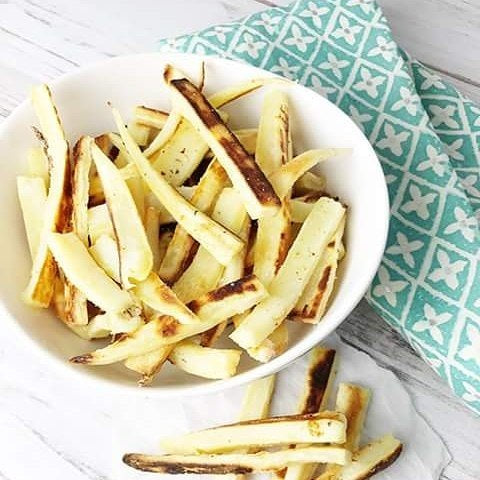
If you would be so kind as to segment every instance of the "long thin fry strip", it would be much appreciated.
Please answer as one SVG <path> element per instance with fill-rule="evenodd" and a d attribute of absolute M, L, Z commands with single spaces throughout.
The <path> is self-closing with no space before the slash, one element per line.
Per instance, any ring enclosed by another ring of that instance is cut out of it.
<path fill-rule="evenodd" d="M 256 277 L 250 276 L 217 289 L 192 302 L 187 306 L 203 321 L 198 324 L 181 324 L 170 317 L 163 317 L 152 320 L 131 334 L 103 348 L 88 354 L 78 356 L 71 359 L 72 362 L 96 365 L 108 364 L 123 360 L 132 356 L 145 354 L 169 345 L 177 343 L 187 338 L 200 334 L 233 316 L 246 310 L 259 302 L 267 293 Z"/>
<path fill-rule="evenodd" d="M 292 316 L 296 319 L 308 323 L 318 323 L 326 310 L 330 297 L 333 291 L 334 287 L 339 260 L 339 256 L 345 224 L 345 220 L 343 220 L 328 245 L 316 267 L 302 294 L 299 298 L 292 312 Z"/>
<path fill-rule="evenodd" d="M 159 270 L 160 277 L 168 283 L 172 283 L 177 280 L 183 272 L 187 262 L 191 255 L 196 242 L 185 229 L 177 225 L 174 235 L 167 249 Z M 192 197 L 191 202 L 193 206 L 202 212 L 209 214 L 222 190 L 227 184 L 228 178 L 225 171 L 218 162 L 212 162 L 209 166 L 199 182 Z"/>
<path fill-rule="evenodd" d="M 44 141 L 49 162 L 50 184 L 43 219 L 43 226 L 37 251 L 33 264 L 29 281 L 23 295 L 24 301 L 33 306 L 48 308 L 54 292 L 55 279 L 57 271 L 55 263 L 47 245 L 48 238 L 51 232 L 62 231 L 70 217 L 69 208 L 69 177 L 68 146 L 49 88 L 45 85 L 33 87 L 31 95 L 32 103 L 40 124 L 42 140 Z"/>
<path fill-rule="evenodd" d="M 145 279 L 153 268 L 153 257 L 141 219 L 131 194 L 119 171 L 97 146 L 91 141 L 91 153 L 104 188 L 105 197 L 113 225 L 118 247 L 120 262 L 120 272 L 122 284 L 125 288 L 130 288 L 133 281 L 141 281 Z"/>
<path fill-rule="evenodd" d="M 88 221 L 88 234 L 90 239 L 90 243 L 93 244 L 103 235 L 107 235 L 114 239 L 115 235 L 112 222 L 110 216 L 107 205 L 104 203 L 99 205 L 89 208 L 87 213 Z"/>
<path fill-rule="evenodd" d="M 201 322 L 200 320 L 177 296 L 159 277 L 156 273 L 152 272 L 147 279 L 137 284 L 132 290 L 135 296 L 151 308 L 161 314 L 172 316 L 181 323 L 189 324 Z"/>
<path fill-rule="evenodd" d="M 90 153 L 89 141 L 86 137 L 82 137 L 74 147 L 73 156 L 72 189 L 72 217 L 71 226 L 72 230 L 88 249 L 88 214 L 89 192 L 89 177 L 92 160 Z M 68 281 L 65 281 L 65 316 L 68 323 L 79 325 L 86 325 L 89 321 L 87 306 L 87 300 L 84 294 Z"/>
<path fill-rule="evenodd" d="M 356 385 L 345 383 L 340 383 L 338 389 L 335 410 L 344 414 L 347 420 L 347 436 L 345 444 L 345 448 L 353 452 L 358 449 L 362 431 L 366 415 L 371 394 L 369 390 Z"/>
<path fill-rule="evenodd" d="M 152 269 L 156 272 L 160 266 L 159 249 L 160 218 L 160 214 L 158 210 L 154 207 L 146 207 L 145 214 L 144 223 L 145 227 L 145 231 L 152 254 L 153 260 L 153 264 Z"/>
<path fill-rule="evenodd" d="M 257 140 L 255 159 L 269 180 L 274 172 L 278 170 L 285 164 L 290 162 L 292 157 L 292 147 L 290 127 L 288 98 L 284 92 L 277 90 L 271 90 L 264 96 Z M 258 219 L 258 225 L 254 257 L 254 272 L 267 288 L 285 259 L 290 242 L 290 219 L 287 205 L 283 203 L 278 212 L 271 217 Z M 281 329 L 268 343 L 263 350 L 268 356 L 268 351 L 277 350 L 274 343 L 275 340 L 281 340 L 285 329 Z M 265 356 L 260 351 L 256 355 Z M 283 347 L 279 344 L 278 351 Z"/>
<path fill-rule="evenodd" d="M 214 289 L 217 285 L 225 267 L 220 263 L 204 248 L 200 247 L 197 252 L 190 265 L 174 285 L 173 289 L 182 301 L 188 302 Z M 212 213 L 212 219 L 236 235 L 240 235 L 242 227 L 247 218 L 247 214 L 244 208 L 240 198 L 236 191 L 231 188 L 225 188 L 221 193 L 218 198 Z"/>
<path fill-rule="evenodd" d="M 169 355 L 169 361 L 187 373 L 205 378 L 214 379 L 222 379 L 229 378 L 236 374 L 241 354 L 241 350 L 229 349 L 218 349 L 201 346 L 189 340 L 178 343 Z"/>
<path fill-rule="evenodd" d="M 104 234 L 97 238 L 96 242 L 87 250 L 96 262 L 107 274 L 110 277 L 117 283 L 121 283 L 120 268 L 117 243 L 111 236 Z"/>
<path fill-rule="evenodd" d="M 400 455 L 403 449 L 402 443 L 391 435 L 386 435 L 371 442 L 354 453 L 352 457 L 352 461 L 342 467 L 335 473 L 328 471 L 321 474 L 316 480 L 365 480 L 384 470 L 394 463 Z"/>
<path fill-rule="evenodd" d="M 40 177 L 44 182 L 47 189 L 49 185 L 49 172 L 48 159 L 42 147 L 33 147 L 29 149 L 27 156 L 28 168 L 28 175 L 31 177 Z"/>
<path fill-rule="evenodd" d="M 282 323 L 295 304 L 306 285 L 330 239 L 338 227 L 345 213 L 345 209 L 341 204 L 323 196 L 317 203 L 301 229 L 289 251 L 285 261 L 269 286 L 270 296 L 258 305 L 229 337 L 245 349 L 257 346 Z"/>
<path fill-rule="evenodd" d="M 337 356 L 335 350 L 328 349 L 321 347 L 316 347 L 311 352 L 305 387 L 299 405 L 299 412 L 305 414 L 318 412 L 324 410 L 330 397 L 330 394 L 336 373 L 336 368 Z M 310 480 L 319 464 L 315 463 L 313 464 L 291 464 L 287 469 L 284 476 L 284 480 Z M 347 439 L 349 425 L 347 417 Z"/>
<path fill-rule="evenodd" d="M 117 110 L 113 109 L 116 124 L 126 148 L 142 176 L 152 191 L 183 228 L 215 257 L 222 264 L 228 263 L 231 259 L 243 246 L 243 242 L 194 207 L 179 194 L 161 175 L 156 172 L 129 135 Z"/>
<path fill-rule="evenodd" d="M 265 94 L 263 102 L 259 125 L 255 155 L 255 160 L 267 177 L 291 160 L 292 156 L 292 148 L 290 128 L 288 99 L 286 94 L 279 90 L 270 90 Z"/>
<path fill-rule="evenodd" d="M 171 89 L 175 103 L 184 115 L 198 131 L 227 172 L 234 186 L 242 196 L 246 208 L 253 219 L 274 214 L 280 206 L 280 202 L 271 185 L 263 173 L 232 132 L 227 127 L 213 107 L 196 87 L 185 78 L 169 79 L 167 69 L 166 77 Z"/>
<path fill-rule="evenodd" d="M 34 259 L 38 250 L 43 226 L 43 215 L 47 199 L 47 193 L 45 183 L 43 179 L 39 177 L 35 177 L 17 176 L 17 188 L 18 196 L 23 216 L 26 234 L 32 260 Z"/>
<path fill-rule="evenodd" d="M 143 106 L 136 106 L 134 113 L 134 117 L 137 122 L 144 125 L 155 128 L 159 130 L 163 128 L 168 118 L 168 113 L 155 109 Z"/>
<path fill-rule="evenodd" d="M 309 150 L 299 155 L 286 164 L 283 165 L 271 174 L 270 180 L 277 194 L 280 198 L 284 198 L 290 191 L 296 180 L 303 174 L 319 163 L 345 151 L 341 149 L 326 148 L 328 149 Z"/>
<path fill-rule="evenodd" d="M 343 448 L 331 446 L 322 446 L 293 449 L 285 451 L 269 452 L 264 451 L 252 454 L 247 453 L 239 454 L 212 454 L 190 455 L 147 455 L 132 453 L 124 455 L 123 460 L 126 464 L 139 470 L 158 473 L 181 474 L 187 473 L 202 474 L 246 474 L 255 472 L 268 471 L 284 468 L 290 463 L 295 462 L 309 463 L 316 462 L 334 462 L 345 465 L 350 459 L 350 452 Z"/>
<path fill-rule="evenodd" d="M 323 412 L 315 414 L 287 416 L 248 421 L 199 431 L 173 438 L 161 440 L 161 447 L 168 453 L 178 454 L 199 453 L 215 453 L 226 452 L 241 448 L 247 448 L 304 443 L 343 443 L 345 439 L 346 424 L 344 415 L 334 412 Z"/>
<path fill-rule="evenodd" d="M 257 234 L 254 253 L 254 272 L 267 288 L 285 260 L 290 244 L 290 219 L 288 210 L 288 206 L 284 204 L 275 215 L 267 218 L 262 218 L 258 220 Z"/>
<path fill-rule="evenodd" d="M 326 181 L 324 176 L 309 171 L 300 176 L 294 184 L 293 189 L 294 196 L 300 196 L 307 195 L 311 193 L 316 193 L 325 191 L 326 186 Z"/>

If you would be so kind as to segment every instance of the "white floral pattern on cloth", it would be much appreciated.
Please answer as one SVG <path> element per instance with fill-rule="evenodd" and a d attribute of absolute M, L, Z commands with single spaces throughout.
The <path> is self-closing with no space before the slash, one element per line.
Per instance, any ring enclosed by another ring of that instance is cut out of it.
<path fill-rule="evenodd" d="M 480 413 L 480 240 L 478 224 L 480 217 L 480 109 L 439 76 L 401 50 L 393 40 L 387 21 L 374 0 L 298 0 L 287 7 L 272 8 L 232 23 L 212 27 L 197 33 L 159 42 L 160 49 L 220 56 L 247 62 L 304 84 L 333 101 L 359 125 L 376 150 L 385 173 L 391 204 L 391 225 L 384 259 L 366 298 L 386 321 L 398 328 L 436 372 L 448 381 L 454 392 L 474 410 Z"/>
<path fill-rule="evenodd" d="M 440 344 L 444 344 L 444 337 L 442 332 L 440 328 L 441 325 L 449 321 L 452 317 L 451 313 L 445 312 L 438 314 L 432 306 L 427 303 L 424 306 L 424 310 L 425 318 L 417 322 L 413 326 L 413 331 L 417 332 L 421 332 L 428 331 L 433 340 Z"/>

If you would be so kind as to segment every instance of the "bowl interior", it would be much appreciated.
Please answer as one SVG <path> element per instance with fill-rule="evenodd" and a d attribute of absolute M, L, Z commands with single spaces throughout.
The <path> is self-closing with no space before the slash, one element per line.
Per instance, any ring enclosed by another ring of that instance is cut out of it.
<path fill-rule="evenodd" d="M 215 382 L 191 376 L 167 365 L 148 391 L 162 395 L 213 390 L 240 383 L 275 371 L 305 352 L 338 326 L 359 300 L 368 286 L 381 258 L 388 224 L 388 204 L 383 173 L 373 150 L 359 129 L 336 107 L 324 98 L 300 86 L 293 85 L 286 87 L 290 98 L 294 150 L 299 153 L 306 149 L 329 146 L 351 148 L 351 154 L 324 162 L 318 169 L 326 176 L 329 192 L 338 196 L 349 208 L 346 239 L 347 254 L 341 265 L 335 296 L 322 322 L 316 326 L 292 325 L 290 332 L 290 347 L 284 354 L 265 365 L 257 365 L 244 355 L 237 376 L 232 379 Z M 16 194 L 15 177 L 26 172 L 26 152 L 36 142 L 29 126 L 37 124 L 31 107 L 26 101 L 0 127 L 0 172 L 4 187 L 0 191 L 0 211 L 4 234 L 0 236 L 0 263 L 4 272 L 0 279 L 0 299 L 6 310 L 6 321 L 17 327 L 56 363 L 87 378 L 101 380 L 96 384 L 113 385 L 136 391 L 136 375 L 121 364 L 102 367 L 85 367 L 68 364 L 67 359 L 71 356 L 89 351 L 102 345 L 102 341 L 88 342 L 77 337 L 57 320 L 50 311 L 33 309 L 23 304 L 20 297 L 28 279 L 30 263 L 23 225 Z M 201 57 L 177 54 L 147 54 L 118 58 L 84 69 L 64 77 L 52 84 L 53 95 L 71 146 L 81 134 L 96 135 L 114 128 L 110 110 L 106 102 L 110 101 L 121 110 L 125 118 L 130 115 L 134 106 L 141 104 L 163 109 L 169 109 L 169 98 L 162 81 L 164 63 L 172 62 L 194 78 L 198 77 Z M 245 79 L 262 77 L 270 74 L 246 65 L 215 58 L 206 58 L 206 92 L 210 93 Z M 233 128 L 257 126 L 263 94 L 261 90 L 227 106 Z"/>

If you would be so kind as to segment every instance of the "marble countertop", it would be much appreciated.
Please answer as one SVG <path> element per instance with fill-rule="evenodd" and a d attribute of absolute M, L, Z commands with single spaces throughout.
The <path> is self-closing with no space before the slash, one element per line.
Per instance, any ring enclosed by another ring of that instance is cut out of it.
<path fill-rule="evenodd" d="M 25 97 L 30 85 L 51 79 L 80 66 L 112 56 L 153 50 L 156 39 L 191 31 L 215 23 L 231 20 L 271 5 L 289 3 L 283 0 L 142 0 L 138 1 L 114 0 L 73 2 L 66 0 L 0 0 L 0 117 L 6 117 Z M 67 391 L 58 390 L 62 382 L 38 358 L 21 345 L 15 345 L 3 336 L 0 344 L 0 479 L 23 480 L 28 478 L 113 480 L 108 471 L 108 449 L 114 434 L 106 427 L 112 411 L 120 411 L 123 404 L 130 402 L 128 411 L 132 411 L 131 399 L 115 398 L 115 408 L 110 408 L 112 400 L 83 390 L 69 381 Z M 444 440 L 454 458 L 442 476 L 442 480 L 478 480 L 480 476 L 480 419 L 468 410 L 450 392 L 448 388 L 413 351 L 405 341 L 376 315 L 363 301 L 338 331 L 344 341 L 369 354 L 380 364 L 396 373 L 411 394 L 417 408 Z M 474 100 L 480 101 L 480 64 L 475 46 L 480 44 L 480 3 L 476 0 L 379 0 L 401 45 L 422 61 L 444 76 Z M 137 398 L 138 408 L 165 408 L 158 402 Z M 100 462 L 91 463 L 92 452 L 105 452 Z M 94 431 L 85 431 L 84 425 L 97 425 Z"/>

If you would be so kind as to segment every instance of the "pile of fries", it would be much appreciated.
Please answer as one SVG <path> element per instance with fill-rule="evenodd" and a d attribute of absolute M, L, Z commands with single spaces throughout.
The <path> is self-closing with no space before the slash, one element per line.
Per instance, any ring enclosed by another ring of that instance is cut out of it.
<path fill-rule="evenodd" d="M 274 389 L 275 377 L 271 376 L 251 383 L 247 389 L 238 423 L 209 429 L 163 440 L 161 446 L 167 453 L 163 455 L 126 454 L 123 459 L 127 465 L 143 471 L 174 474 L 192 473 L 201 474 L 232 474 L 239 475 L 268 471 L 275 472 L 277 479 L 294 480 L 364 480 L 390 466 L 400 455 L 403 447 L 401 442 L 389 434 L 360 447 L 361 435 L 370 397 L 370 391 L 360 386 L 346 383 L 339 383 L 333 412 L 326 410 L 336 370 L 337 355 L 334 350 L 317 347 L 311 353 L 305 391 L 302 395 L 297 414 L 286 416 L 268 418 L 270 401 Z"/>
<path fill-rule="evenodd" d="M 31 306 L 45 308 L 52 306 L 60 320 L 83 339 L 112 338 L 110 345 L 71 359 L 76 364 L 101 365 L 123 362 L 126 367 L 141 374 L 140 385 L 147 385 L 167 361 L 190 374 L 213 379 L 235 376 L 243 349 L 255 360 L 265 363 L 288 348 L 288 320 L 317 324 L 325 313 L 335 283 L 337 267 L 345 252 L 342 241 L 347 209 L 338 201 L 325 193 L 325 179 L 310 170 L 320 162 L 342 153 L 344 149 L 324 148 L 293 155 L 287 81 L 272 78 L 246 81 L 207 97 L 202 93 L 205 71 L 198 86 L 171 65 L 165 68 L 164 79 L 171 96 L 172 109 L 168 113 L 138 105 L 128 126 L 111 105 L 116 131 L 94 137 L 82 136 L 71 151 L 50 91 L 46 84 L 34 88 L 30 97 L 40 125 L 35 131 L 41 145 L 30 150 L 27 175 L 18 178 L 18 190 L 33 266 L 23 298 Z M 230 130 L 223 106 L 267 85 L 258 129 Z M 215 343 L 228 336 L 236 348 L 216 348 Z"/>

